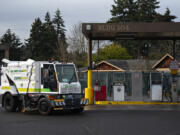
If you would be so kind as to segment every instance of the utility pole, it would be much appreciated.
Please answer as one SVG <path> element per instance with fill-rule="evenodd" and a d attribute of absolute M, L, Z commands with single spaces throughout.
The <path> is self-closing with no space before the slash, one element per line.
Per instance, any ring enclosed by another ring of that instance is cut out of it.
<path fill-rule="evenodd" d="M 177 78 L 179 67 L 179 65 L 177 61 L 176 60 L 176 40 L 173 40 L 172 53 L 173 57 L 173 61 L 171 61 L 170 66 L 172 77 L 172 100 L 173 102 L 177 102 Z"/>

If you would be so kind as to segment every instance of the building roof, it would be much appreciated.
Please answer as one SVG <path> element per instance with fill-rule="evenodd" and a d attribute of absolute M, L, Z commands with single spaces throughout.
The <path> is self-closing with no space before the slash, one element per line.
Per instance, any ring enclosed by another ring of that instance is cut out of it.
<path fill-rule="evenodd" d="M 124 72 L 125 70 L 121 67 L 117 66 L 119 65 L 112 62 L 109 62 L 109 60 L 105 60 L 107 61 L 103 61 L 97 64 L 95 69 L 96 69 L 100 70 L 98 69 L 103 70 L 101 69 L 106 70 L 117 71 Z M 100 66 L 102 65 L 104 64 L 107 66 L 105 67 L 106 66 L 102 67 Z"/>
<path fill-rule="evenodd" d="M 123 60 L 106 60 L 99 62 L 96 66 L 94 70 L 97 71 L 95 70 L 106 72 L 116 72 L 133 71 L 149 71 L 153 70 L 164 71 L 170 71 L 169 68 L 170 61 L 174 58 L 169 54 L 168 53 L 159 60 L 147 60 L 141 59 Z"/>
<path fill-rule="evenodd" d="M 170 64 L 170 62 L 174 59 L 173 56 L 172 56 L 168 53 L 165 55 L 153 65 L 152 69 L 163 68 L 168 68 Z"/>
<path fill-rule="evenodd" d="M 147 60 L 138 59 L 134 60 L 107 60 L 107 62 L 112 64 L 124 70 L 129 71 L 143 71 L 152 70 L 152 66 L 155 64 L 156 60 Z"/>
<path fill-rule="evenodd" d="M 148 22 L 128 22 L 124 23 L 125 22 L 121 23 L 83 23 L 82 26 L 82 31 L 85 36 L 89 39 L 94 40 L 114 40 L 121 39 L 128 40 L 132 39 L 149 40 L 153 39 L 157 40 L 179 40 L 180 38 L 180 22 L 152 22 L 154 23 Z"/>

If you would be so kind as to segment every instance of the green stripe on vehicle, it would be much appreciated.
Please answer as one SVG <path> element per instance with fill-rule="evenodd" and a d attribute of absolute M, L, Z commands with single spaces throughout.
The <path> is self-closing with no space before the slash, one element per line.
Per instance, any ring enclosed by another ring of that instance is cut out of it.
<path fill-rule="evenodd" d="M 29 88 L 29 92 L 51 92 L 51 90 L 47 88 L 39 89 Z M 27 92 L 27 88 L 18 88 L 18 91 L 21 92 Z M 11 90 L 10 86 L 2 86 L 2 90 Z"/>

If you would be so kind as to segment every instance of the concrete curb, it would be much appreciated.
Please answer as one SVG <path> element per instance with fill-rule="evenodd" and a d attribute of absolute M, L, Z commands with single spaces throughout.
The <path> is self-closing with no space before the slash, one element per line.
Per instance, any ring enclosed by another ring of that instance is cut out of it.
<path fill-rule="evenodd" d="M 110 105 L 108 104 L 115 105 L 180 105 L 180 102 L 150 102 L 136 101 L 96 101 L 95 104 L 98 105 Z"/>

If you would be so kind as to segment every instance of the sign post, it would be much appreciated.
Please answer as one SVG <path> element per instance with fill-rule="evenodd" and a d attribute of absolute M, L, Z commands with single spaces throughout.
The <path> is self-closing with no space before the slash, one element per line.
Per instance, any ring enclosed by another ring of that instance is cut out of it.
<path fill-rule="evenodd" d="M 175 60 L 172 60 L 170 64 L 170 68 L 172 76 L 172 93 L 171 97 L 172 95 L 172 100 L 173 102 L 177 102 L 177 93 L 176 89 L 177 85 L 177 76 L 179 68 L 179 66 L 178 62 L 174 59 Z"/>
<path fill-rule="evenodd" d="M 179 66 L 178 62 L 176 60 L 172 60 L 174 61 L 171 61 L 170 66 L 171 74 L 173 75 L 177 75 L 178 74 Z"/>

